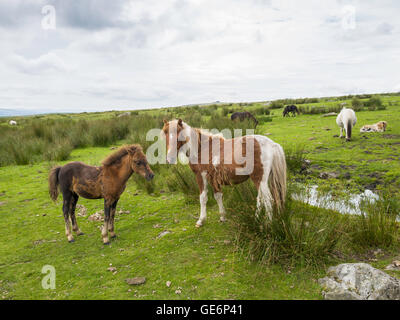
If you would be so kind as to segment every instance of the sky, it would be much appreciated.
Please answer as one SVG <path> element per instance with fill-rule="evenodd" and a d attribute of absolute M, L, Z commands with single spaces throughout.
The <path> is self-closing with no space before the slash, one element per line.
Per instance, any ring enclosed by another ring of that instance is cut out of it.
<path fill-rule="evenodd" d="M 311 0 L 135 0 L 130 1 L 114 0 L 0 0 L 0 108 L 53 112 L 72 112 L 140 109 L 222 101 L 227 102 L 264 101 L 282 98 L 316 97 L 363 93 L 400 92 L 400 2 L 396 0 L 327 0 L 323 1 Z"/>

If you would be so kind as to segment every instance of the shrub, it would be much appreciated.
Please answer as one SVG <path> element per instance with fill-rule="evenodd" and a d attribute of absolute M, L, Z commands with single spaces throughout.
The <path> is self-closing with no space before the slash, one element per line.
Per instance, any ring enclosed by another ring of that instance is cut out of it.
<path fill-rule="evenodd" d="M 275 211 L 272 220 L 268 219 L 264 209 L 256 216 L 256 205 L 257 191 L 250 181 L 233 187 L 226 195 L 226 209 L 229 214 L 232 233 L 238 250 L 252 261 L 257 261 L 263 263 L 276 263 L 284 265 L 319 266 L 326 263 L 334 254 L 337 245 L 341 238 L 340 215 L 311 207 L 303 203 L 291 200 L 289 190 L 285 210 L 279 213 Z"/>

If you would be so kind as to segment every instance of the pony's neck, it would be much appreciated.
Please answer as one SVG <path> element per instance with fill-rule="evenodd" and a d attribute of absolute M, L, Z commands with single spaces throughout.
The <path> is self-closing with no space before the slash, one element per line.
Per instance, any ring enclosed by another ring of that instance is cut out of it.
<path fill-rule="evenodd" d="M 109 176 L 115 180 L 117 180 L 117 183 L 122 185 L 125 184 L 133 173 L 130 163 L 129 155 L 127 155 L 120 159 L 122 160 L 117 164 L 116 164 L 109 166 L 107 172 Z"/>

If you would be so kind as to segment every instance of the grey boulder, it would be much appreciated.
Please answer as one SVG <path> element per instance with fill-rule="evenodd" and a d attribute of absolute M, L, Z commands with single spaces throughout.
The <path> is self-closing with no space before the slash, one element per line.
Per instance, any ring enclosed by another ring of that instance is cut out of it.
<path fill-rule="evenodd" d="M 393 277 L 380 270 L 374 268 L 370 265 L 365 263 L 357 263 L 353 264 L 342 264 L 328 269 L 328 276 L 318 280 L 319 284 L 323 287 L 323 295 L 326 300 L 400 300 L 400 280 Z"/>

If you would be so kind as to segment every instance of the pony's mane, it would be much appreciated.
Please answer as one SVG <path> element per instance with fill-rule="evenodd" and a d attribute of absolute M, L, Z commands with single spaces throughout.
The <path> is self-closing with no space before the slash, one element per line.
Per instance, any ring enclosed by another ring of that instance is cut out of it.
<path fill-rule="evenodd" d="M 105 166 L 109 166 L 113 164 L 118 161 L 129 153 L 133 154 L 137 151 L 139 150 L 141 151 L 142 149 L 140 145 L 134 144 L 132 145 L 126 145 L 121 147 L 116 151 L 104 159 L 101 163 Z"/>
<path fill-rule="evenodd" d="M 201 128 L 192 128 L 202 135 L 208 136 L 209 137 L 213 137 L 224 138 L 223 134 L 221 133 L 214 134 Z"/>

